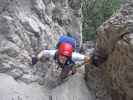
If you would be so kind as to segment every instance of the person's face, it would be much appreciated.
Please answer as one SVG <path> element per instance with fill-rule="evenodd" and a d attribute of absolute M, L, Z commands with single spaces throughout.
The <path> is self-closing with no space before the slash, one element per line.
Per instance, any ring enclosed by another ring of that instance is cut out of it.
<path fill-rule="evenodd" d="M 60 63 L 65 64 L 66 60 L 67 62 L 67 57 L 62 55 L 59 55 L 59 59 Z"/>

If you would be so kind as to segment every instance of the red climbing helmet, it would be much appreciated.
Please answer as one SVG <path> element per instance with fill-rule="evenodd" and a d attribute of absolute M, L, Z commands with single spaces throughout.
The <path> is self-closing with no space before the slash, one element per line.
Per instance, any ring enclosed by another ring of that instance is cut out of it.
<path fill-rule="evenodd" d="M 59 55 L 63 55 L 69 57 L 71 57 L 72 56 L 73 48 L 71 44 L 67 43 L 61 43 L 59 46 L 58 50 L 59 54 Z"/>

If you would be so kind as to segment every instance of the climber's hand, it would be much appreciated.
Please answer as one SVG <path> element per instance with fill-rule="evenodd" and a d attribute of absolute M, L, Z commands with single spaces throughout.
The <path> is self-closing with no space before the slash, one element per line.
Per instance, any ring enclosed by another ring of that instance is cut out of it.
<path fill-rule="evenodd" d="M 107 54 L 105 50 L 100 48 L 101 49 L 95 49 L 93 54 L 92 57 L 92 64 L 96 65 L 94 66 L 99 66 L 101 64 L 106 61 L 107 57 Z"/>
<path fill-rule="evenodd" d="M 37 63 L 38 59 L 34 54 L 32 57 L 32 65 L 35 65 Z"/>
<path fill-rule="evenodd" d="M 85 64 L 90 64 L 92 61 L 90 56 L 85 56 L 84 61 Z"/>

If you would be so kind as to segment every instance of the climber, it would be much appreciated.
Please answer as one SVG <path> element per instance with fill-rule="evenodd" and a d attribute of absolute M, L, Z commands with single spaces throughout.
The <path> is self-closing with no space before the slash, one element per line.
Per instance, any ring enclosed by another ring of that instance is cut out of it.
<path fill-rule="evenodd" d="M 74 51 L 76 44 L 76 40 L 74 38 L 67 36 L 61 36 L 57 45 L 57 49 L 55 50 L 44 50 L 40 52 L 37 56 L 32 57 L 32 65 L 35 65 L 37 62 L 38 61 L 43 57 L 53 57 L 54 59 L 62 69 L 60 76 L 61 79 L 63 79 L 67 77 L 70 73 L 70 71 L 72 75 L 73 74 L 76 72 L 76 68 L 73 66 L 76 65 L 75 61 L 83 61 L 84 64 L 93 64 L 97 66 L 104 62 L 104 61 L 106 58 L 105 54 L 104 56 L 104 51 L 99 49 L 100 50 L 94 50 L 94 52 L 92 56 L 86 56 L 79 53 L 75 52 Z"/>

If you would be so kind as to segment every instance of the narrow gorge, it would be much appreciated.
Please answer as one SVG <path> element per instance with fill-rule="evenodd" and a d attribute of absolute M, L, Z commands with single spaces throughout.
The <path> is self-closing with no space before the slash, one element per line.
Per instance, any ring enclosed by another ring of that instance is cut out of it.
<path fill-rule="evenodd" d="M 0 100 L 133 100 L 133 48 L 133 0 L 126 0 L 116 12 L 97 29 L 96 40 L 96 44 L 94 47 L 93 42 L 86 42 L 86 44 L 82 44 L 82 19 L 81 0 L 0 0 L 0 83 Z M 52 58 L 48 59 L 44 59 L 35 65 L 31 65 L 31 56 L 38 53 L 44 49 L 55 49 L 58 40 L 60 36 L 65 34 L 71 35 L 76 38 L 77 42 L 77 52 L 82 46 L 85 54 L 90 54 L 94 48 L 96 46 L 96 48 L 104 48 L 108 56 L 107 60 L 101 65 L 96 67 L 97 66 L 90 65 L 82 66 L 76 74 L 70 77 L 63 83 L 55 88 L 51 87 L 56 84 L 55 77 L 52 76 L 52 72 L 55 68 L 55 64 Z"/>

